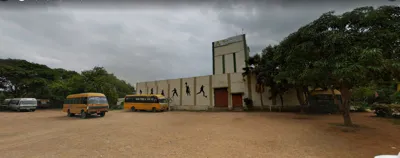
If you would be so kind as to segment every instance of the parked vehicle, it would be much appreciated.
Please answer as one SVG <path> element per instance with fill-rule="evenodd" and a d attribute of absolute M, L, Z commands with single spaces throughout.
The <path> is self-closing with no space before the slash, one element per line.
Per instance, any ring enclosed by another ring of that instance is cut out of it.
<path fill-rule="evenodd" d="M 85 119 L 88 115 L 95 114 L 100 115 L 98 116 L 104 117 L 106 112 L 108 112 L 109 106 L 107 99 L 105 95 L 101 93 L 82 93 L 80 94 L 74 94 L 68 95 L 64 102 L 63 107 L 63 112 L 67 112 L 67 116 L 71 117 L 75 115 L 76 114 L 80 114 L 81 119 Z"/>
<path fill-rule="evenodd" d="M 168 102 L 166 98 L 162 95 L 127 95 L 125 96 L 124 109 L 127 110 L 136 111 L 138 110 L 151 111 L 155 112 L 160 111 L 165 111 L 169 109 Z"/>
<path fill-rule="evenodd" d="M 17 111 L 30 111 L 34 112 L 36 110 L 37 106 L 37 100 L 34 98 L 12 98 L 9 104 L 9 109 Z"/>
<path fill-rule="evenodd" d="M 37 99 L 37 103 L 38 105 L 37 107 L 38 109 L 43 108 L 41 109 L 45 108 L 49 108 L 50 106 L 50 100 L 48 99 Z"/>

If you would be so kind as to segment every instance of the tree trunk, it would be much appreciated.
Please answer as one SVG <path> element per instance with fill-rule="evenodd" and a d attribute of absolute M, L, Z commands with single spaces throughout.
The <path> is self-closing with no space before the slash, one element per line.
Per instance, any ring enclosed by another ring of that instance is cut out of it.
<path fill-rule="evenodd" d="M 341 105 L 342 113 L 344 121 L 344 125 L 347 126 L 352 126 L 353 124 L 350 115 L 350 107 L 349 100 L 350 102 L 351 93 L 348 87 L 344 86 L 341 86 L 340 89 L 342 97 L 342 104 L 339 105 Z"/>
<path fill-rule="evenodd" d="M 306 106 L 309 106 L 309 100 L 310 92 L 307 86 L 305 86 L 304 85 L 303 90 L 305 96 L 305 100 Z"/>
<path fill-rule="evenodd" d="M 305 99 L 303 94 L 303 90 L 301 88 L 297 87 L 296 90 L 296 94 L 298 101 L 300 105 L 300 113 L 304 113 Z"/>
<path fill-rule="evenodd" d="M 260 94 L 261 108 L 263 111 L 264 107 L 263 96 L 263 92 L 262 91 L 258 94 Z"/>
<path fill-rule="evenodd" d="M 276 94 L 272 94 L 271 98 L 272 102 L 272 105 L 276 105 L 277 103 L 276 97 L 277 95 Z"/>
<path fill-rule="evenodd" d="M 280 99 L 281 103 L 280 113 L 281 111 L 282 113 L 283 105 L 283 98 L 282 94 L 279 94 Z"/>
<path fill-rule="evenodd" d="M 335 105 L 339 105 L 338 102 L 336 95 L 334 91 L 334 90 L 333 86 L 330 90 L 332 95 L 332 99 L 333 99 Z"/>
<path fill-rule="evenodd" d="M 272 107 L 273 104 L 275 106 L 277 103 L 276 99 L 277 95 L 274 91 L 271 91 L 271 97 L 269 98 L 272 102 L 272 105 L 271 105 L 270 106 L 270 113 L 272 111 Z"/>

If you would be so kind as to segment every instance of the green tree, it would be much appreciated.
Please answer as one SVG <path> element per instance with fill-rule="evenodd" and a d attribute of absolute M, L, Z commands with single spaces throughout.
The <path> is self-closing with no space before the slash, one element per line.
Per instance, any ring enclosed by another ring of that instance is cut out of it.
<path fill-rule="evenodd" d="M 65 70 L 60 68 L 52 69 L 47 66 L 16 59 L 0 59 L 0 88 L 4 95 L 12 97 L 24 97 L 47 98 L 51 99 L 56 106 L 60 106 L 67 95 L 72 94 L 88 92 L 97 92 L 104 93 L 108 98 L 110 105 L 115 105 L 118 97 L 122 97 L 133 92 L 135 88 L 125 81 L 119 79 L 114 75 L 109 73 L 102 67 L 96 67 L 91 70 L 85 71 L 81 74 L 74 71 Z"/>
<path fill-rule="evenodd" d="M 263 95 L 265 87 L 270 87 L 270 95 L 269 100 L 272 100 L 272 104 L 276 106 L 276 99 L 278 95 L 281 103 L 281 107 L 283 107 L 284 102 L 283 98 L 283 94 L 291 87 L 286 80 L 282 79 L 283 80 L 274 80 L 274 77 L 279 71 L 280 60 L 274 59 L 277 52 L 276 49 L 278 48 L 275 46 L 269 46 L 262 50 L 261 55 L 257 54 L 251 57 L 246 61 L 249 66 L 244 68 L 243 76 L 252 75 L 256 76 L 256 92 L 259 93 L 261 102 L 262 109 L 264 105 L 263 102 Z M 271 111 L 271 105 L 270 108 Z"/>
<path fill-rule="evenodd" d="M 398 50 L 390 49 L 386 47 L 394 47 L 398 45 L 399 37 L 394 35 L 389 30 L 394 26 L 386 27 L 386 22 L 396 26 L 400 31 L 399 7 L 385 6 L 375 10 L 371 7 L 367 7 L 357 8 L 350 12 L 345 13 L 341 15 L 335 15 L 331 12 L 326 13 L 316 20 L 309 24 L 301 28 L 295 33 L 288 37 L 284 42 L 288 42 L 290 47 L 284 48 L 286 57 L 278 78 L 283 78 L 287 79 L 292 83 L 298 82 L 315 87 L 317 86 L 322 87 L 337 88 L 341 91 L 343 104 L 341 108 L 344 120 L 344 124 L 348 126 L 352 125 L 349 102 L 352 95 L 350 89 L 366 85 L 372 81 L 388 80 L 380 76 L 382 72 L 394 74 L 394 69 L 398 64 L 398 60 L 392 57 L 399 54 Z M 381 41 L 386 45 L 369 45 L 372 41 Z M 387 41 L 386 35 L 393 37 L 388 39 L 396 41 Z"/>
<path fill-rule="evenodd" d="M 48 88 L 45 86 L 54 79 L 55 76 L 51 69 L 44 65 L 37 64 L 28 62 L 24 60 L 8 59 L 0 59 L 0 74 L 1 88 L 5 89 L 5 91 L 10 93 L 14 97 L 37 97 L 47 95 L 49 95 Z"/>
<path fill-rule="evenodd" d="M 262 66 L 261 56 L 258 54 L 255 55 L 251 57 L 245 62 L 250 66 L 243 68 L 244 72 L 242 73 L 243 77 L 248 76 L 249 76 L 248 79 L 251 79 L 251 75 L 255 75 L 256 77 L 256 91 L 260 96 L 261 105 L 261 109 L 265 108 L 264 107 L 263 95 L 265 84 L 265 76 L 261 75 L 262 71 L 261 64 Z"/>
<path fill-rule="evenodd" d="M 81 72 L 83 77 L 86 85 L 85 90 L 87 92 L 97 92 L 104 93 L 107 97 L 109 104 L 114 105 L 116 105 L 118 98 L 118 97 L 122 97 L 126 95 L 127 94 L 131 94 L 134 90 L 134 88 L 125 82 L 125 81 L 117 79 L 113 74 L 109 74 L 103 67 L 96 67 L 91 70 Z"/>

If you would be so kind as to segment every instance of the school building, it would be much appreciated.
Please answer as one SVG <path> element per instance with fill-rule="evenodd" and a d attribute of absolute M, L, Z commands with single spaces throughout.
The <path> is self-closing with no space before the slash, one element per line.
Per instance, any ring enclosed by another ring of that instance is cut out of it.
<path fill-rule="evenodd" d="M 257 107 L 261 107 L 261 97 L 263 97 L 264 106 L 280 106 L 280 102 L 278 101 L 277 105 L 272 105 L 272 100 L 269 100 L 270 94 L 269 89 L 265 87 L 265 91 L 262 96 L 255 91 L 256 87 L 256 81 L 254 76 L 243 77 L 242 74 L 246 65 L 246 61 L 249 57 L 249 51 L 247 46 L 245 34 L 240 35 L 217 41 L 212 42 L 213 75 L 164 80 L 160 80 L 141 82 L 137 83 L 136 88 L 137 92 L 142 91 L 143 94 L 161 94 L 172 99 L 170 105 L 171 109 L 180 110 L 209 110 L 214 108 L 225 109 L 242 109 L 245 105 L 244 98 L 250 98 L 253 102 L 253 106 Z M 299 105 L 295 90 L 290 90 L 283 95 L 284 102 L 284 106 Z"/>

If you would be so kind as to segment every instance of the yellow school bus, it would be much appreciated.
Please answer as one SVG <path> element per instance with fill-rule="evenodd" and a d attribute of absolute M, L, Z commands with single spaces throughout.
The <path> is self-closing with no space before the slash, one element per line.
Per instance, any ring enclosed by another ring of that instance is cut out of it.
<path fill-rule="evenodd" d="M 79 94 L 74 94 L 68 95 L 64 102 L 63 107 L 63 112 L 67 112 L 67 116 L 71 117 L 75 115 L 76 114 L 80 114 L 80 117 L 83 119 L 87 118 L 87 116 L 92 114 L 96 114 L 102 117 L 104 117 L 106 112 L 108 112 L 109 107 L 107 99 L 105 95 L 101 93 L 83 93 Z"/>
<path fill-rule="evenodd" d="M 138 111 L 142 110 L 147 111 L 154 111 L 152 112 L 163 111 L 168 110 L 168 103 L 166 99 L 163 95 L 126 95 L 125 98 L 124 104 L 124 108 L 125 110 Z"/>

